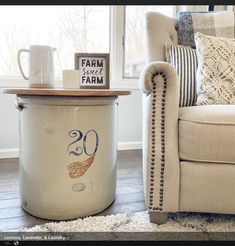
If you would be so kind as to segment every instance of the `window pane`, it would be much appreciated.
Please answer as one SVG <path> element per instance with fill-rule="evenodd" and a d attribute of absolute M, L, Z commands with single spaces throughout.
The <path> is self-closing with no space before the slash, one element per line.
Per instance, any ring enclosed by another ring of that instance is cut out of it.
<path fill-rule="evenodd" d="M 1 37 L 0 42 L 0 76 L 21 76 L 17 63 L 17 51 L 22 48 L 28 49 L 30 45 L 49 45 L 57 48 L 55 55 L 55 75 L 61 77 L 63 69 L 74 69 L 74 53 L 79 52 L 90 52 L 109 53 L 109 6 L 85 6 L 79 5 L 77 6 L 0 6 L 0 33 Z M 25 73 L 27 73 L 28 63 L 28 58 L 26 54 L 22 56 Z"/>
<path fill-rule="evenodd" d="M 126 11 L 125 34 L 125 40 L 124 63 L 124 77 L 128 78 L 139 77 L 140 72 L 141 72 L 145 65 L 144 58 L 144 50 L 145 45 L 144 41 L 145 41 L 144 33 L 145 13 L 148 11 L 157 11 L 165 15 L 173 16 L 174 12 L 174 7 L 165 5 L 166 6 L 157 5 L 155 6 L 126 6 Z"/>

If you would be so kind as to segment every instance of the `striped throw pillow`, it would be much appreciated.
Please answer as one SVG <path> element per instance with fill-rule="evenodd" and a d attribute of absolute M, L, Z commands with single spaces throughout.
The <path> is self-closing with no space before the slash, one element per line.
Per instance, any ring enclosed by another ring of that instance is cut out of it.
<path fill-rule="evenodd" d="M 180 80 L 180 99 L 179 106 L 182 107 L 191 106 L 195 105 L 197 99 L 196 88 L 196 75 L 198 63 L 197 59 L 196 50 L 197 49 L 193 49 L 188 46 L 169 44 L 166 43 L 165 46 L 166 59 L 168 63 L 170 63 L 176 70 L 179 76 Z"/>

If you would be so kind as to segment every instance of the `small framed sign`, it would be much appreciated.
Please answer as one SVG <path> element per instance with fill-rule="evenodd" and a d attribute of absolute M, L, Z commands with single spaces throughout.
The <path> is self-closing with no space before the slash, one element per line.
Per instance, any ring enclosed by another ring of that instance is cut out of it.
<path fill-rule="evenodd" d="M 75 53 L 75 69 L 80 71 L 79 72 L 79 76 L 80 88 L 83 89 L 109 89 L 109 54 L 107 53 Z"/>

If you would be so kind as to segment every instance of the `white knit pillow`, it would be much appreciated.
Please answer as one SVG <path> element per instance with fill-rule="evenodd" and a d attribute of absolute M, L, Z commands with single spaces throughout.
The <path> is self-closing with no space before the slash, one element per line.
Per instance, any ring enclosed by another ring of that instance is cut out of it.
<path fill-rule="evenodd" d="M 195 40 L 197 57 L 198 61 L 198 67 L 196 76 L 197 78 L 197 100 L 196 105 L 217 104 L 235 104 L 235 39 L 231 38 L 214 37 L 214 36 L 205 35 L 199 32 L 195 33 Z"/>

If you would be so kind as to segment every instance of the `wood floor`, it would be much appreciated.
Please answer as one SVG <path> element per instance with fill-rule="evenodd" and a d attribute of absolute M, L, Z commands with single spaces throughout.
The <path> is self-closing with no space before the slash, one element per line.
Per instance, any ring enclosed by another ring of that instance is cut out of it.
<path fill-rule="evenodd" d="M 117 172 L 117 183 L 116 198 L 113 204 L 108 208 L 95 216 L 113 214 L 127 212 L 141 211 L 146 210 L 143 191 L 142 168 L 142 154 L 141 150 L 133 150 L 129 151 L 118 151 Z M 30 215 L 21 209 L 19 195 L 18 164 L 18 159 L 7 159 L 3 160 L 0 160 L 0 231 L 4 231 L 16 229 L 23 227 L 31 227 L 35 225 L 50 222 L 50 221 L 37 218 Z"/>

